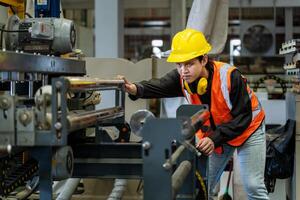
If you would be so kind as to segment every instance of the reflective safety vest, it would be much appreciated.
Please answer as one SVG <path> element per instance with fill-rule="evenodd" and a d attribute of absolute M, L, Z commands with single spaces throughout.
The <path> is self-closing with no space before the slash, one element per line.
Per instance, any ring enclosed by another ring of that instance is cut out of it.
<path fill-rule="evenodd" d="M 232 118 L 231 112 L 232 106 L 230 99 L 231 81 L 231 73 L 237 68 L 226 63 L 218 62 L 214 61 L 214 71 L 211 86 L 211 99 L 210 112 L 216 126 L 229 122 Z M 265 114 L 256 96 L 247 84 L 247 90 L 249 97 L 251 101 L 252 111 L 252 121 L 246 130 L 241 134 L 235 138 L 227 142 L 230 146 L 241 146 L 258 128 L 261 124 L 264 119 Z M 189 103 L 198 105 L 202 104 L 198 94 L 190 94 L 184 89 L 183 78 L 181 84 L 184 94 Z M 196 134 L 199 139 L 205 137 L 207 133 L 203 133 L 200 129 Z M 210 123 L 209 120 L 203 125 L 210 126 Z"/>

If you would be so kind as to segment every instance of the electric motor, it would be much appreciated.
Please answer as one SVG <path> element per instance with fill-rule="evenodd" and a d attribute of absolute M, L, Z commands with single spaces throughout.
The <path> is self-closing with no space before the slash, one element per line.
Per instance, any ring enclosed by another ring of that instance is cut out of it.
<path fill-rule="evenodd" d="M 76 40 L 76 36 L 75 27 L 73 21 L 67 19 L 59 18 L 28 18 L 21 21 L 16 15 L 10 17 L 6 26 L 6 30 L 7 30 L 5 39 L 6 49 L 8 50 L 29 52 L 34 53 L 49 54 L 53 54 L 58 55 L 67 53 L 72 51 L 74 48 Z"/>

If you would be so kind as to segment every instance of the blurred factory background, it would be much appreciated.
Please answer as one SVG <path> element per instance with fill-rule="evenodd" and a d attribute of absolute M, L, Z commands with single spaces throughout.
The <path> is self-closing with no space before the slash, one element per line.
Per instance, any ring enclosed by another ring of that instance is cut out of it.
<path fill-rule="evenodd" d="M 217 36 L 220 41 L 225 38 L 222 51 L 212 55 L 215 59 L 233 64 L 246 76 L 250 86 L 257 94 L 266 112 L 266 129 L 284 128 L 284 133 L 293 130 L 293 161 L 286 166 L 292 165 L 293 171 L 288 177 L 268 179 L 269 198 L 273 200 L 300 200 L 300 174 L 299 106 L 300 14 L 300 0 L 206 0 L 114 0 L 0 0 L 0 199 L 90 199 L 126 199 L 130 200 L 137 199 L 206 199 L 206 159 L 203 155 L 198 161 L 197 153 L 188 140 L 181 141 L 181 132 L 186 131 L 176 119 L 176 108 L 185 103 L 184 99 L 140 99 L 135 102 L 131 101 L 124 92 L 124 82 L 117 79 L 117 75 L 124 75 L 133 82 L 160 77 L 175 67 L 164 59 L 171 45 L 173 35 L 186 27 L 189 21 L 192 6 L 198 2 L 218 5 L 227 15 L 220 23 L 227 28 Z M 246 199 L 239 174 L 239 168 L 234 161 L 233 177 L 230 181 L 229 194 L 236 200 Z M 177 165 L 171 162 L 166 144 L 171 152 L 181 148 L 187 151 L 178 160 L 189 160 L 188 164 L 183 162 Z M 187 108 L 177 111 L 177 116 L 190 116 L 194 114 L 201 117 L 207 110 L 203 108 L 195 114 L 195 108 Z M 219 195 L 225 191 L 229 170 L 222 175 Z M 147 118 L 152 118 L 150 111 L 159 119 L 152 124 L 143 126 Z M 174 133 L 174 139 L 159 135 L 160 131 Z M 208 19 L 197 23 L 211 25 L 217 23 Z M 134 133 L 134 122 L 144 131 Z M 160 121 L 161 117 L 171 119 L 164 126 Z M 179 169 L 177 176 L 171 173 L 170 167 Z M 288 127 L 290 120 L 296 121 L 295 127 Z M 209 16 L 216 16 L 216 10 L 212 10 Z M 181 170 L 180 166 L 189 168 L 188 172 Z M 176 148 L 175 140 L 180 141 Z"/>

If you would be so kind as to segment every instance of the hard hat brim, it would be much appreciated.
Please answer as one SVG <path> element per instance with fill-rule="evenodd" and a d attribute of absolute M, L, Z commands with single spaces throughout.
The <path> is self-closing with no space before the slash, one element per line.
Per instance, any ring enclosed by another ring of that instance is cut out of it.
<path fill-rule="evenodd" d="M 181 52 L 171 51 L 171 52 L 168 58 L 167 57 L 167 62 L 174 63 L 178 63 L 185 62 L 192 59 L 203 55 L 208 53 L 211 49 L 211 46 L 209 45 L 204 49 L 200 51 L 196 52 L 195 52 L 184 54 Z"/>

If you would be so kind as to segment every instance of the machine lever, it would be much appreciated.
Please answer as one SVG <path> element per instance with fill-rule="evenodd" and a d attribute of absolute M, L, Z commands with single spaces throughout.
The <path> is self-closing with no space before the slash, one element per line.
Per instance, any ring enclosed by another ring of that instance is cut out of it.
<path fill-rule="evenodd" d="M 190 141 L 186 141 L 188 140 L 185 141 L 181 144 L 186 147 L 184 148 L 186 148 L 193 153 L 195 153 L 197 157 L 200 157 L 202 154 L 197 148 L 190 143 Z"/>

